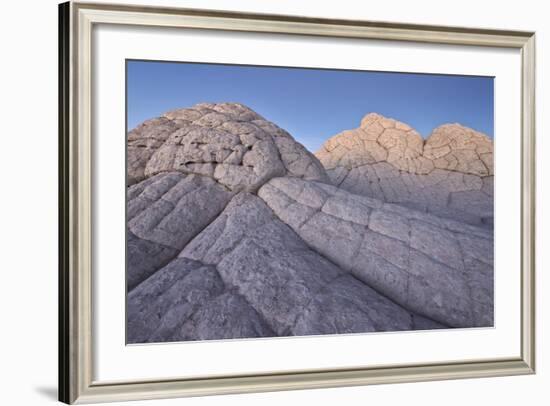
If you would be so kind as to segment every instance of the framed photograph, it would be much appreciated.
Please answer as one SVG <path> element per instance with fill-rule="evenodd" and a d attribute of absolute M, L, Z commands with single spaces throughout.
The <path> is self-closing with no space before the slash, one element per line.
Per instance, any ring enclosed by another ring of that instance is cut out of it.
<path fill-rule="evenodd" d="M 534 33 L 362 21 L 320 19 L 214 11 L 68 2 L 59 6 L 60 289 L 59 318 L 59 400 L 70 403 L 114 401 L 526 374 L 534 373 L 534 177 Z"/>

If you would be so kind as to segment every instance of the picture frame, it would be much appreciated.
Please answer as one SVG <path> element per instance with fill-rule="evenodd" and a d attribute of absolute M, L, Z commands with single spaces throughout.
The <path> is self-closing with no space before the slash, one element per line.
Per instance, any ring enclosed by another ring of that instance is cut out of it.
<path fill-rule="evenodd" d="M 69 404 L 80 403 L 132 400 L 346 386 L 530 374 L 535 372 L 535 49 L 535 33 L 529 32 L 362 21 L 340 20 L 205 10 L 69 2 L 59 5 L 59 312 L 59 400 Z M 389 41 L 515 49 L 520 51 L 521 65 L 521 162 L 520 256 L 520 332 L 519 355 L 492 359 L 469 359 L 447 362 L 360 366 L 239 374 L 135 380 L 99 381 L 94 380 L 93 306 L 93 273 L 94 183 L 92 167 L 100 164 L 95 160 L 92 140 L 94 75 L 91 68 L 94 45 L 92 31 L 98 25 L 177 28 L 189 28 L 226 32 L 285 34 L 303 36 Z"/>

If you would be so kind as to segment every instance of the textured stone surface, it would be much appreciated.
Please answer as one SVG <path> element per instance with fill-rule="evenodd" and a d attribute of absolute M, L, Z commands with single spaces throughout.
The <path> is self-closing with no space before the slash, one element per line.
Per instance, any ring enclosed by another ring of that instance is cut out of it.
<path fill-rule="evenodd" d="M 404 330 L 439 327 L 443 325 L 414 314 L 381 295 L 362 282 L 310 249 L 287 225 L 280 221 L 260 198 L 246 193 L 237 195 L 218 218 L 186 246 L 180 255 L 131 290 L 128 296 L 128 339 L 129 343 L 297 335 L 328 334 Z M 424 320 L 423 325 L 415 320 Z"/>
<path fill-rule="evenodd" d="M 250 337 L 266 337 L 275 335 L 257 313 L 241 295 L 227 288 L 213 266 L 206 266 L 198 262 L 180 258 L 174 260 L 129 293 L 128 300 L 128 339 L 129 343 L 216 339 Z"/>
<path fill-rule="evenodd" d="M 205 227 L 221 212 L 232 197 L 232 193 L 209 177 L 194 175 L 187 175 L 180 173 L 161 173 L 148 181 L 139 195 L 133 188 L 141 188 L 141 184 L 136 185 L 129 189 L 128 193 L 134 197 L 127 199 L 128 229 L 137 237 L 158 244 L 179 250 L 192 238 Z"/>
<path fill-rule="evenodd" d="M 472 224 L 493 226 L 493 141 L 483 134 L 458 124 L 448 124 L 437 127 L 425 141 L 416 131 L 406 124 L 372 113 L 364 117 L 359 128 L 345 131 L 330 138 L 316 154 L 327 170 L 333 184 L 352 192 L 376 198 L 388 202 L 399 203 L 409 207 Z"/>
<path fill-rule="evenodd" d="M 493 325 L 493 234 L 489 227 L 492 222 L 492 148 L 481 135 L 456 125 L 443 126 L 426 142 L 409 126 L 373 113 L 364 117 L 359 128 L 329 139 L 319 157 L 327 167 L 329 176 L 319 161 L 286 132 L 239 103 L 200 104 L 171 112 L 138 126 L 128 135 L 127 244 L 127 335 L 129 343 L 138 343 L 325 334 L 357 333 Z"/>
<path fill-rule="evenodd" d="M 296 335 L 342 333 L 388 330 L 404 330 L 413 328 L 412 313 L 397 305 L 341 269 L 307 246 L 291 228 L 274 215 L 273 211 L 258 197 L 244 193 L 235 197 L 222 214 L 208 227 L 184 248 L 179 256 L 216 267 L 226 285 L 231 286 L 259 313 L 277 335 Z"/>
<path fill-rule="evenodd" d="M 130 291 L 138 284 L 154 273 L 160 268 L 165 265 L 177 255 L 179 250 L 136 237 L 134 234 L 128 231 L 127 236 L 127 287 Z"/>
<path fill-rule="evenodd" d="M 167 341 L 172 336 L 178 334 L 177 330 L 181 327 L 184 321 L 209 300 L 222 293 L 224 289 L 224 285 L 214 267 L 208 267 L 196 262 L 177 258 L 141 283 L 128 294 L 128 327 L 127 334 L 129 343 L 156 341 Z"/>
<path fill-rule="evenodd" d="M 493 301 L 491 272 L 493 261 L 493 240 L 492 233 L 483 229 L 470 226 L 463 228 L 455 222 L 405 208 L 358 196 L 329 185 L 286 177 L 273 179 L 259 190 L 258 194 L 277 215 L 280 219 L 290 226 L 311 248 L 373 288 L 406 308 L 444 324 L 457 327 L 482 326 L 492 323 L 492 314 L 474 309 L 481 306 L 490 307 Z M 325 210 L 327 206 L 339 206 L 338 210 Z M 361 216 L 349 214 L 359 212 Z M 305 214 L 296 217 L 297 212 Z"/>
<path fill-rule="evenodd" d="M 132 289 L 170 260 L 175 257 L 181 248 L 213 220 L 221 212 L 232 197 L 232 193 L 208 177 L 176 173 L 161 173 L 129 188 L 127 192 L 127 218 L 128 222 L 127 251 L 128 262 L 127 281 L 128 289 Z"/>
<path fill-rule="evenodd" d="M 173 171 L 204 175 L 214 179 L 231 190 L 238 191 L 242 190 L 253 191 L 272 177 L 287 175 L 313 180 L 328 181 L 326 173 L 316 157 L 293 139 L 288 133 L 241 104 L 235 103 L 202 103 L 186 109 L 181 109 L 168 112 L 161 117 L 144 122 L 128 134 L 128 183 L 133 184 L 158 173 Z"/>

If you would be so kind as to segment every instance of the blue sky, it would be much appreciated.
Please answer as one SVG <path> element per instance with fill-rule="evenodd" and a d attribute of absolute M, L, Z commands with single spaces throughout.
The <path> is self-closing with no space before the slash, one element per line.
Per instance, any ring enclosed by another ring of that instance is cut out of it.
<path fill-rule="evenodd" d="M 171 62 L 127 61 L 127 125 L 130 130 L 146 119 L 156 117 L 169 110 L 186 107 L 202 102 L 238 102 L 246 105 L 286 130 L 311 151 L 316 151 L 326 139 L 344 130 L 358 127 L 362 117 L 369 112 L 376 112 L 409 124 L 424 137 L 428 136 L 435 127 L 445 123 L 458 122 L 493 137 L 494 102 L 493 97 L 493 78 L 483 77 L 354 71 L 264 67 Z"/>

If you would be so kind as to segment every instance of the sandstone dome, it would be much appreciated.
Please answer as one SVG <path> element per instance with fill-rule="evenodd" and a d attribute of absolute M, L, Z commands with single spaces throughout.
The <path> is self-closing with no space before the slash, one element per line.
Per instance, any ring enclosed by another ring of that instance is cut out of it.
<path fill-rule="evenodd" d="M 342 132 L 328 139 L 316 154 L 331 178 L 334 184 L 349 191 L 380 199 L 384 201 L 403 204 L 416 209 L 474 224 L 492 226 L 493 218 L 493 141 L 484 134 L 456 123 L 439 126 L 424 140 L 420 134 L 409 125 L 376 113 L 368 113 L 361 121 L 360 127 Z"/>
<path fill-rule="evenodd" d="M 254 191 L 272 177 L 290 175 L 310 180 L 327 181 L 327 175 L 317 159 L 285 131 L 242 104 L 236 103 L 201 103 L 192 107 L 170 111 L 157 118 L 146 121 L 128 133 L 128 184 L 133 184 L 158 173 L 176 171 L 184 173 L 205 175 L 213 178 L 231 190 L 241 190 Z"/>

